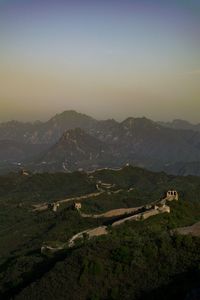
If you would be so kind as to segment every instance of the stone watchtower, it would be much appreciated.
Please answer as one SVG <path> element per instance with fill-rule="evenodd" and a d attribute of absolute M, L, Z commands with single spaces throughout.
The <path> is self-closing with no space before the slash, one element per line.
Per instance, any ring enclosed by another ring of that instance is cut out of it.
<path fill-rule="evenodd" d="M 81 203 L 76 203 L 75 202 L 74 207 L 76 210 L 80 210 L 81 208 Z"/>
<path fill-rule="evenodd" d="M 58 209 L 60 205 L 60 204 L 55 202 L 51 204 L 50 205 L 50 206 L 53 211 L 53 212 L 57 212 Z"/>
<path fill-rule="evenodd" d="M 179 198 L 178 193 L 176 190 L 169 190 L 166 194 L 166 198 L 165 199 L 169 201 L 173 201 L 174 200 L 178 201 Z"/>

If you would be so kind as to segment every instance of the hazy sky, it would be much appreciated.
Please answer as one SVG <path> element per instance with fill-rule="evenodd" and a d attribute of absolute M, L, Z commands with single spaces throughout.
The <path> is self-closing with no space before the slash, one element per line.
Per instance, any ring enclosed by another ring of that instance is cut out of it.
<path fill-rule="evenodd" d="M 0 121 L 12 119 L 26 120 L 45 119 L 64 110 L 72 109 L 89 114 L 97 118 L 106 118 L 113 117 L 120 120 L 129 116 L 144 116 L 157 120 L 170 120 L 174 118 L 183 118 L 195 122 L 200 122 L 200 0 L 101 0 L 97 1 L 81 0 L 66 1 L 60 0 L 0 0 Z"/>

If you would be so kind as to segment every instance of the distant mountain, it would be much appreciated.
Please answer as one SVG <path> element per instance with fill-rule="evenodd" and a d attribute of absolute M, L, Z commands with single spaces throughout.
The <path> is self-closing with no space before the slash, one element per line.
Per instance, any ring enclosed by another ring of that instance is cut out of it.
<path fill-rule="evenodd" d="M 136 154 L 137 153 L 143 156 L 161 161 L 175 161 L 180 160 L 180 156 L 183 161 L 198 160 L 199 160 L 200 148 L 200 133 L 189 132 L 181 130 L 173 130 L 165 128 L 150 120 L 143 118 L 140 119 L 130 120 L 130 119 L 123 122 L 123 126 L 125 126 L 126 133 L 125 137 L 128 136 L 129 146 L 127 142 L 129 152 L 134 150 Z"/>
<path fill-rule="evenodd" d="M 185 121 L 176 120 L 171 123 L 161 123 L 155 122 L 146 118 L 128 118 L 122 122 L 118 122 L 112 119 L 100 121 L 94 119 L 86 115 L 78 113 L 74 111 L 66 111 L 58 114 L 46 122 L 28 123 L 22 123 L 14 121 L 0 124 L 0 141 L 5 140 L 10 140 L 10 143 L 19 143 L 23 149 L 25 144 L 29 151 L 19 152 L 22 150 L 12 150 L 8 144 L 0 154 L 0 159 L 5 160 L 8 156 L 13 157 L 21 163 L 29 158 L 33 152 L 36 157 L 30 161 L 28 165 L 37 166 L 36 170 L 43 171 L 43 170 L 52 171 L 58 170 L 63 171 L 69 171 L 81 168 L 86 169 L 94 169 L 98 167 L 117 167 L 128 163 L 154 170 L 170 170 L 165 166 L 174 165 L 179 162 L 190 163 L 190 167 L 187 171 L 197 175 L 198 171 L 192 167 L 194 161 L 200 163 L 200 131 L 197 130 L 199 125 L 193 125 Z M 195 126 L 196 130 L 190 130 Z M 40 159 L 37 158 L 40 151 Z"/>
<path fill-rule="evenodd" d="M 38 154 L 43 150 L 46 149 L 45 145 L 39 145 L 41 144 L 34 145 L 22 143 L 12 140 L 0 140 L 0 161 L 9 162 L 15 162 L 24 160 L 34 156 Z"/>
<path fill-rule="evenodd" d="M 56 144 L 54 145 L 47 151 L 40 158 L 37 162 L 37 168 L 42 169 L 51 170 L 57 170 L 70 171 L 82 168 L 85 169 L 95 169 L 101 166 L 105 166 L 112 164 L 112 155 L 109 146 L 92 136 L 87 134 L 80 127 L 75 129 L 71 129 L 64 132 L 62 136 Z"/>
<path fill-rule="evenodd" d="M 197 162 L 179 162 L 172 164 L 170 164 L 164 167 L 163 169 L 166 173 L 175 175 L 184 176 L 192 175 L 196 176 L 200 176 L 200 161 L 195 161 Z"/>
<path fill-rule="evenodd" d="M 71 111 L 64 111 L 63 113 L 55 115 L 55 116 L 46 122 L 26 123 L 16 121 L 12 121 L 5 123 L 0 123 L 0 140 L 8 139 L 22 142 L 32 144 L 52 144 L 58 141 L 58 140 L 64 132 L 69 129 L 73 129 L 78 127 L 87 130 L 94 128 L 98 121 L 90 117 L 83 114 L 78 113 L 74 111 L 70 110 Z"/>
<path fill-rule="evenodd" d="M 187 121 L 179 119 L 176 119 L 171 122 L 159 122 L 159 124 L 165 127 L 171 128 L 174 129 L 180 129 L 187 130 L 200 131 L 200 123 L 198 124 L 193 124 Z"/>
<path fill-rule="evenodd" d="M 192 131 L 174 130 L 164 127 L 152 121 L 145 118 L 129 118 L 124 121 L 113 128 L 108 135 L 104 136 L 97 133 L 97 137 L 103 141 L 109 143 L 112 147 L 116 155 L 124 159 L 122 160 L 132 163 L 136 162 L 144 163 L 146 166 L 148 160 L 153 166 L 155 162 L 163 164 L 168 162 L 185 161 L 198 161 L 200 158 L 200 134 Z"/>
<path fill-rule="evenodd" d="M 98 121 L 84 114 L 78 113 L 75 111 L 72 110 L 68 111 L 64 111 L 63 113 L 55 115 L 55 116 L 41 126 L 37 133 L 37 139 L 32 138 L 32 142 L 36 142 L 52 144 L 58 141 L 62 135 L 65 131 L 71 129 L 80 128 L 86 131 L 90 131 L 90 129 L 95 127 L 98 122 Z"/>
<path fill-rule="evenodd" d="M 33 136 L 34 136 L 34 134 L 42 125 L 42 123 L 41 122 L 33 123 L 26 123 L 15 121 L 8 121 L 10 122 L 0 123 L 0 140 L 11 140 L 19 142 L 28 143 L 29 143 L 30 137 Z"/>

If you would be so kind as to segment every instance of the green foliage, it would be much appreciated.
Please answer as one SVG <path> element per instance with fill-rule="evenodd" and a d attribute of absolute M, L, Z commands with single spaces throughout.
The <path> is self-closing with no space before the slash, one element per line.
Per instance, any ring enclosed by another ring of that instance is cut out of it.
<path fill-rule="evenodd" d="M 15 174 L 0 177 L 0 202 L 1 206 L 0 215 L 0 299 L 8 299 L 14 296 L 16 300 L 30 299 L 60 299 L 64 299 L 77 300 L 77 294 L 80 300 L 99 299 L 112 300 L 123 299 L 138 299 L 164 286 L 170 285 L 172 281 L 176 282 L 177 275 L 189 272 L 193 274 L 199 274 L 200 256 L 199 252 L 200 240 L 191 236 L 171 235 L 171 230 L 177 227 L 191 225 L 200 220 L 200 177 L 181 177 L 169 176 L 163 173 L 154 173 L 137 168 L 127 167 L 119 171 L 105 170 L 95 172 L 92 181 L 87 174 L 77 172 L 70 174 L 36 174 L 28 176 L 22 176 Z M 105 219 L 82 218 L 77 211 L 73 210 L 69 204 L 63 204 L 56 213 L 49 211 L 38 213 L 32 211 L 32 203 L 49 202 L 68 197 L 90 193 L 96 191 L 95 182 L 99 180 L 115 184 L 116 188 L 124 190 L 117 194 L 105 193 L 97 197 L 84 200 L 82 206 L 84 211 L 92 213 L 100 213 L 114 208 L 139 206 L 159 199 L 167 190 L 172 188 L 177 189 L 180 195 L 180 201 L 169 203 L 171 210 L 171 214 L 163 214 L 138 222 L 128 222 L 116 228 L 109 226 L 109 235 L 89 240 L 86 234 L 83 241 L 77 242 L 75 248 L 71 250 L 65 249 L 56 255 L 45 256 L 40 253 L 41 246 L 45 243 L 53 246 L 64 245 L 75 233 L 99 226 L 104 224 Z M 185 294 L 190 287 L 185 283 L 184 288 Z M 128 192 L 129 187 L 134 189 Z"/>
<path fill-rule="evenodd" d="M 130 223 L 123 226 L 114 234 L 104 237 L 104 240 L 100 240 L 92 241 L 80 248 L 75 249 L 64 261 L 58 264 L 37 283 L 25 289 L 16 299 L 24 300 L 27 296 L 30 299 L 46 299 L 49 292 L 53 291 L 53 296 L 49 299 L 66 299 L 62 296 L 63 290 L 67 293 L 69 298 L 73 300 L 79 295 L 79 299 L 129 299 L 131 294 L 131 299 L 139 299 L 144 293 L 152 291 L 163 285 L 170 284 L 171 280 L 176 280 L 176 275 L 190 270 L 194 270 L 198 271 L 198 263 L 200 259 L 200 254 L 198 250 L 200 246 L 200 239 L 183 236 L 171 236 L 168 231 L 159 230 L 155 230 L 145 224 L 137 227 Z M 125 236 L 125 240 L 121 241 L 121 235 Z M 73 282 L 73 289 L 70 288 L 70 282 Z M 54 287 L 52 287 L 52 279 L 54 283 Z M 38 294 L 40 297 L 36 298 Z"/>
<path fill-rule="evenodd" d="M 94 183 L 90 182 L 86 174 L 79 172 L 75 172 L 67 174 L 63 173 L 56 173 L 52 174 L 48 173 L 39 174 L 35 174 L 27 176 L 21 176 L 17 174 L 10 174 L 6 176 L 0 176 L 0 201 L 5 201 L 5 198 L 12 202 L 19 203 L 19 201 L 28 202 L 32 201 L 36 202 L 45 201 L 49 202 L 71 196 L 77 196 L 89 193 L 96 191 Z"/>

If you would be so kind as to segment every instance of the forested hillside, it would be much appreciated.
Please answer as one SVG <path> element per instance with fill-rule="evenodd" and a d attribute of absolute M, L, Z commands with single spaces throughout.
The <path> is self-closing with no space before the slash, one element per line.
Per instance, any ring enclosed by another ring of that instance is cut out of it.
<path fill-rule="evenodd" d="M 0 216 L 0 294 L 2 299 L 77 299 L 77 294 L 82 300 L 93 299 L 159 299 L 160 295 L 165 291 L 163 299 L 171 299 L 172 295 L 181 300 L 193 289 L 198 288 L 199 272 L 199 237 L 181 236 L 171 231 L 181 226 L 188 226 L 200 221 L 200 178 L 191 176 L 185 177 L 170 176 L 163 173 L 155 173 L 142 169 L 129 166 L 118 170 L 103 169 L 90 173 L 77 172 L 69 174 L 58 173 L 52 174 L 33 174 L 25 175 L 12 173 L 0 177 L 0 203 L 1 207 Z M 114 228 L 109 226 L 117 217 L 85 218 L 74 208 L 74 197 L 84 196 L 81 211 L 90 214 L 100 214 L 114 209 L 136 207 L 161 199 L 169 189 L 176 189 L 179 194 L 179 201 L 169 203 L 171 210 L 170 214 L 166 213 L 152 217 L 144 221 L 132 221 Z M 89 228 L 93 228 L 107 224 L 109 234 L 101 237 L 79 240 L 73 248 L 63 247 L 74 234 Z M 45 211 L 35 211 L 35 205 L 49 204 L 69 198 L 69 201 L 61 203 L 55 213 L 49 205 Z M 63 249 L 55 253 L 41 254 L 41 247 L 46 244 Z M 104 185 L 111 187 L 102 189 Z M 175 283 L 177 288 L 172 288 Z"/>

